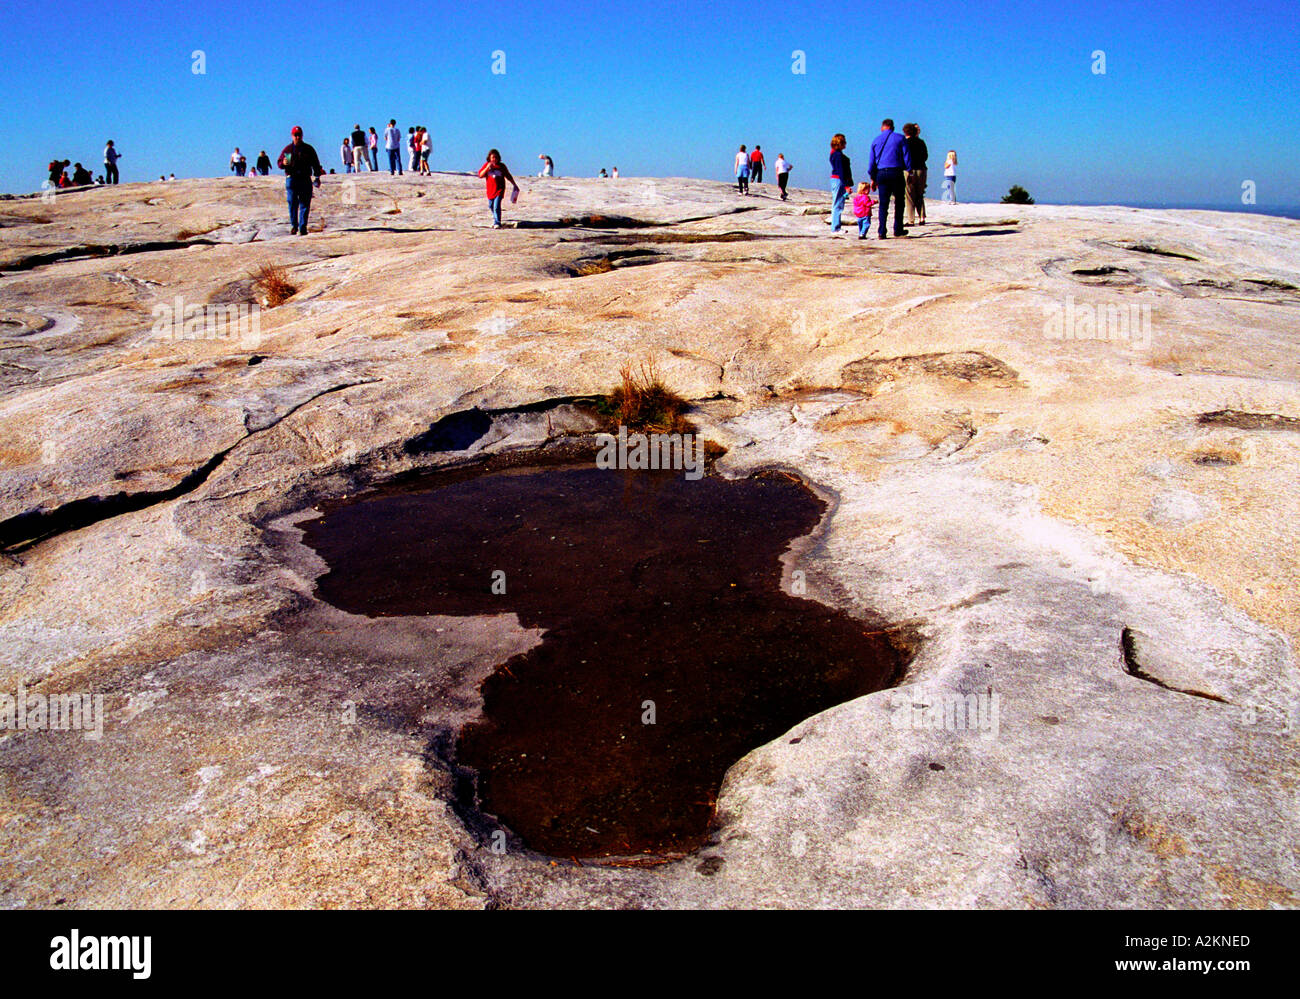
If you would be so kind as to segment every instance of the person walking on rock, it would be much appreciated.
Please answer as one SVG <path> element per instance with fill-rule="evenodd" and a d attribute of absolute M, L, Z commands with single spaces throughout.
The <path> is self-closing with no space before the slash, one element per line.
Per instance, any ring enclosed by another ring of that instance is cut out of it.
<path fill-rule="evenodd" d="M 762 183 L 763 172 L 765 165 L 765 158 L 761 150 L 761 146 L 756 145 L 753 151 L 750 155 L 750 170 L 751 178 L 754 183 Z"/>
<path fill-rule="evenodd" d="M 401 134 L 394 119 L 390 119 L 384 135 L 385 148 L 388 156 L 390 175 L 403 175 L 403 170 L 401 151 Z"/>
<path fill-rule="evenodd" d="M 928 149 L 925 143 L 919 136 L 919 126 L 913 122 L 903 125 L 903 134 L 909 155 L 910 165 L 906 175 L 906 225 L 926 225 L 926 213 L 924 196 L 926 188 Z"/>
<path fill-rule="evenodd" d="M 121 158 L 121 154 L 115 149 L 114 141 L 110 139 L 107 143 L 104 152 L 105 179 L 107 184 L 119 184 L 119 173 L 116 161 Z"/>
<path fill-rule="evenodd" d="M 265 150 L 262 150 L 255 164 L 255 171 L 262 176 L 268 176 L 272 164 L 269 157 Z"/>
<path fill-rule="evenodd" d="M 489 150 L 485 162 L 477 173 L 478 177 L 486 179 L 486 195 L 493 218 L 493 229 L 501 229 L 501 208 L 505 191 L 505 182 L 509 181 L 512 186 L 512 202 L 518 198 L 519 187 L 508 168 L 502 161 L 499 152 L 496 148 Z"/>
<path fill-rule="evenodd" d="M 879 210 L 878 239 L 887 239 L 887 221 L 891 199 L 894 204 L 893 236 L 898 237 L 906 236 L 907 232 L 903 225 L 906 173 L 910 168 L 910 154 L 902 136 L 895 132 L 893 120 L 887 118 L 882 121 L 881 130 L 872 143 L 868 171 L 874 185 L 879 192 Z"/>
<path fill-rule="evenodd" d="M 775 164 L 775 168 L 778 184 L 781 194 L 781 200 L 784 201 L 788 199 L 787 189 L 789 173 L 793 165 L 784 158 L 783 154 L 778 154 L 778 158 Z"/>
<path fill-rule="evenodd" d="M 743 195 L 747 195 L 750 169 L 750 163 L 746 145 L 742 144 L 739 149 L 734 162 L 738 192 Z"/>
<path fill-rule="evenodd" d="M 238 176 L 245 176 L 246 170 L 246 157 L 240 152 L 239 147 L 235 147 L 231 157 L 231 170 Z"/>
<path fill-rule="evenodd" d="M 306 235 L 310 207 L 313 194 L 313 185 L 318 188 L 324 171 L 314 148 L 303 141 L 303 129 L 295 125 L 291 131 L 291 143 L 283 149 L 278 158 L 277 165 L 285 171 L 287 199 L 291 224 L 291 235 Z"/>

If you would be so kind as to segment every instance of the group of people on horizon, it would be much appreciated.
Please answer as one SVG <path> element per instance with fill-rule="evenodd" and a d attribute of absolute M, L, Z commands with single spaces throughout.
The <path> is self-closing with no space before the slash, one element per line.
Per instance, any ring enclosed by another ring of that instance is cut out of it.
<path fill-rule="evenodd" d="M 362 172 L 364 169 L 371 172 L 378 172 L 378 136 L 375 128 L 370 126 L 368 133 L 357 123 L 349 136 L 343 138 L 340 153 L 345 173 Z"/>
<path fill-rule="evenodd" d="M 122 155 L 116 150 L 114 141 L 109 139 L 104 150 L 104 174 L 95 176 L 79 162 L 74 163 L 70 160 L 55 158 L 48 165 L 48 178 L 43 186 L 47 189 L 109 184 L 117 184 L 119 180 L 117 161 Z M 67 167 L 73 166 L 72 176 L 68 176 Z"/>
<path fill-rule="evenodd" d="M 44 187 L 67 188 L 94 184 L 95 180 L 79 161 L 73 165 L 72 161 L 55 159 L 48 164 L 48 178 Z M 69 176 L 67 168 L 73 166 L 73 175 Z"/>
<path fill-rule="evenodd" d="M 762 183 L 763 173 L 766 166 L 766 160 L 760 145 L 756 144 L 752 152 L 748 151 L 746 144 L 741 144 L 734 160 L 734 167 L 738 194 L 748 195 L 750 179 L 755 183 Z M 784 154 L 779 154 L 774 166 L 782 201 L 788 200 L 787 186 L 792 164 L 784 158 Z"/>
<path fill-rule="evenodd" d="M 407 145 L 410 155 L 409 170 L 421 176 L 431 176 L 429 161 L 432 149 L 431 136 L 427 129 L 423 126 L 416 126 L 408 129 Z M 390 127 L 395 127 L 395 123 L 390 123 Z M 400 165 L 397 173 L 401 174 Z"/>
<path fill-rule="evenodd" d="M 868 165 L 869 181 L 859 182 L 851 205 L 859 224 L 859 238 L 865 239 L 870 226 L 872 210 L 878 202 L 870 194 L 879 193 L 879 215 L 877 238 L 886 240 L 891 201 L 894 207 L 892 233 L 896 237 L 907 236 L 908 230 L 904 224 L 904 209 L 906 205 L 907 225 L 926 225 L 925 193 L 927 186 L 928 147 L 920 137 L 920 127 L 915 123 L 905 123 L 902 136 L 895 132 L 893 119 L 885 118 L 870 147 Z M 841 219 L 848 192 L 854 189 L 851 161 L 846 153 L 847 139 L 843 133 L 836 133 L 830 140 L 830 184 L 832 196 L 831 225 L 832 234 L 842 232 Z M 956 152 L 949 149 L 945 162 L 944 201 L 955 204 Z"/>
<path fill-rule="evenodd" d="M 265 176 L 269 174 L 272 164 L 266 151 L 262 149 L 254 164 L 251 175 L 248 171 L 247 160 L 238 147 L 235 147 L 230 159 L 230 167 L 232 172 L 239 176 Z"/>
<path fill-rule="evenodd" d="M 886 239 L 890 207 L 894 205 L 893 236 L 905 236 L 904 207 L 908 225 L 925 225 L 928 149 L 916 123 L 905 123 L 901 136 L 895 132 L 893 120 L 887 117 L 870 145 L 867 180 L 855 188 L 845 134 L 836 132 L 830 143 L 831 231 L 842 232 L 842 215 L 850 191 L 854 192 L 852 207 L 859 225 L 859 238 L 866 239 L 873 209 L 879 205 L 878 239 Z M 315 149 L 304 141 L 301 126 L 293 126 L 290 143 L 281 152 L 276 163 L 284 171 L 292 235 L 305 235 L 314 187 L 318 189 L 325 170 Z M 50 162 L 47 186 L 70 187 L 119 182 L 117 163 L 121 156 L 113 140 L 108 140 L 104 152 L 105 176 L 96 179 L 79 163 L 56 159 Z M 511 202 L 517 201 L 521 189 L 496 149 L 490 149 L 476 175 L 487 183 L 485 191 L 495 230 L 502 227 L 501 212 L 507 181 L 513 187 Z M 340 149 L 345 172 L 378 171 L 379 136 L 374 126 L 365 132 L 358 122 Z M 766 160 L 759 144 L 751 151 L 741 143 L 734 162 L 738 194 L 749 195 L 749 182 L 762 183 Z M 406 142 L 411 172 L 430 176 L 431 136 L 423 126 L 411 126 Z M 402 175 L 401 132 L 392 118 L 383 136 L 391 174 Z M 943 201 L 955 204 L 957 154 L 949 149 L 944 164 Z M 774 166 L 782 201 L 788 199 L 788 181 L 793 165 L 780 153 Z M 233 174 L 247 176 L 247 159 L 237 146 L 229 159 Z M 253 176 L 269 175 L 271 160 L 263 149 L 253 166 Z M 542 152 L 540 177 L 555 177 L 552 157 Z M 603 167 L 597 177 L 612 176 Z M 613 167 L 612 177 L 618 178 L 618 167 Z M 69 165 L 74 167 L 71 178 L 66 171 Z"/>
<path fill-rule="evenodd" d="M 553 159 L 547 154 L 543 153 L 537 156 L 542 162 L 542 167 L 537 176 L 541 178 L 555 178 Z M 609 169 L 601 167 L 596 175 L 596 179 L 618 179 L 620 175 L 617 165 Z"/>

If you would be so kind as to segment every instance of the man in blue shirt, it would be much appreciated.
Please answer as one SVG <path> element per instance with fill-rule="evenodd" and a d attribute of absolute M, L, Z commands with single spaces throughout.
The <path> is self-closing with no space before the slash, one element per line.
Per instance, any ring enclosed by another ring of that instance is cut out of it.
<path fill-rule="evenodd" d="M 891 198 L 895 204 L 893 234 L 897 237 L 908 235 L 903 226 L 903 214 L 905 199 L 905 172 L 911 169 L 910 154 L 903 137 L 894 132 L 894 120 L 887 118 L 882 121 L 881 133 L 873 140 L 870 151 L 869 172 L 873 185 L 879 192 L 879 212 L 878 239 L 887 239 L 886 227 Z"/>
<path fill-rule="evenodd" d="M 385 133 L 385 147 L 388 155 L 390 170 L 390 176 L 394 174 L 402 175 L 401 134 L 397 127 L 395 119 L 391 119 Z"/>

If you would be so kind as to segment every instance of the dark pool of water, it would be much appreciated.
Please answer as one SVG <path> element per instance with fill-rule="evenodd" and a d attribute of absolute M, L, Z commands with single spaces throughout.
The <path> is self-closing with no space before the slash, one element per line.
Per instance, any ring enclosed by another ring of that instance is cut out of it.
<path fill-rule="evenodd" d="M 330 566 L 317 583 L 320 597 L 343 610 L 369 616 L 516 613 L 524 626 L 546 629 L 541 645 L 500 665 L 483 684 L 484 715 L 458 735 L 455 763 L 475 776 L 463 805 L 496 817 L 531 849 L 563 858 L 688 851 L 705 841 L 724 774 L 740 757 L 818 711 L 890 685 L 902 669 L 901 656 L 878 627 L 780 590 L 781 554 L 820 521 L 825 505 L 801 483 L 779 472 L 731 482 L 712 476 L 689 482 L 679 473 L 610 471 L 587 466 L 459 474 L 391 487 L 325 507 L 323 517 L 304 523 L 305 540 Z M 654 724 L 646 724 L 646 701 L 653 701 Z"/>

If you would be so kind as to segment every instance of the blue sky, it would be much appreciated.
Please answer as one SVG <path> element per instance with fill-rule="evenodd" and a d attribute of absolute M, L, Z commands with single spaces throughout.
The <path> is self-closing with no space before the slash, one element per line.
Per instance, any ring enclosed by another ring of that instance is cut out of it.
<path fill-rule="evenodd" d="M 843 131 L 860 173 L 882 116 L 918 121 L 932 151 L 932 174 L 948 148 L 959 150 L 962 200 L 994 200 L 1017 182 L 1043 202 L 1145 202 L 1238 204 L 1243 181 L 1254 181 L 1260 207 L 1300 204 L 1297 94 L 1300 66 L 1300 5 L 1293 0 L 1258 3 L 887 3 L 863 5 L 787 2 L 444 2 L 227 0 L 221 3 L 148 0 L 58 6 L 10 1 L 0 15 L 9 152 L 0 162 L 0 191 L 37 190 L 52 157 L 81 161 L 100 173 L 104 140 L 112 136 L 123 153 L 122 181 L 224 174 L 232 147 L 276 154 L 298 122 L 329 167 L 338 165 L 337 147 L 352 125 L 426 124 L 434 137 L 434 169 L 474 170 L 493 145 L 519 173 L 535 172 L 538 152 L 550 152 L 560 174 L 587 175 L 616 164 L 624 175 L 728 177 L 739 142 L 788 155 L 798 186 L 823 187 L 829 135 Z M 806 53 L 806 73 L 792 73 L 794 50 Z M 1105 75 L 1093 73 L 1093 51 L 1105 52 Z M 491 72 L 495 50 L 505 52 L 505 74 Z M 206 73 L 193 73 L 193 51 L 204 52 Z"/>

